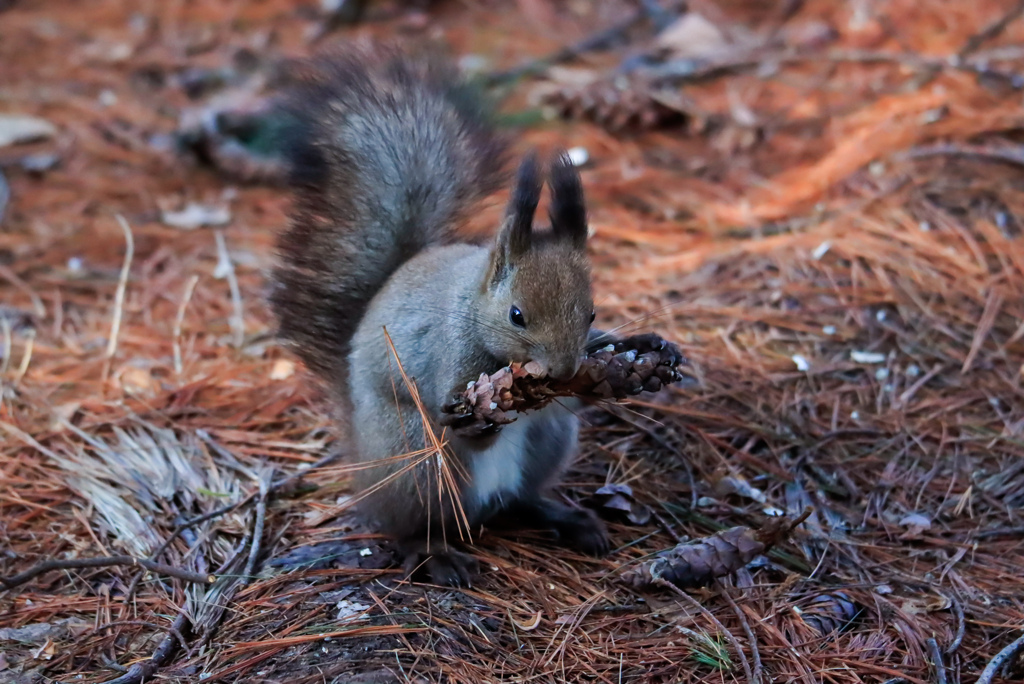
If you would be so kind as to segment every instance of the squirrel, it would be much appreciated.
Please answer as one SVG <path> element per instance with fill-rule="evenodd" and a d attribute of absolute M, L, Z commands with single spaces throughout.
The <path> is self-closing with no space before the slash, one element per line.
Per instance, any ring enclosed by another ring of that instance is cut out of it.
<path fill-rule="evenodd" d="M 571 405 L 557 403 L 523 415 L 510 425 L 448 431 L 446 452 L 436 454 L 430 438 L 453 391 L 507 363 L 536 361 L 555 379 L 574 375 L 588 349 L 610 338 L 591 328 L 594 312 L 587 250 L 588 222 L 580 174 L 565 152 L 555 156 L 545 174 L 535 153 L 525 155 L 515 175 L 505 216 L 489 246 L 461 240 L 456 229 L 483 199 L 506 183 L 507 141 L 494 130 L 481 99 L 447 60 L 433 53 L 414 57 L 394 47 L 377 44 L 346 49 L 315 62 L 311 74 L 292 92 L 287 109 L 295 125 L 287 146 L 295 198 L 289 226 L 280 236 L 270 298 L 282 338 L 326 385 L 337 407 L 342 436 L 359 466 L 355 476 L 361 509 L 396 543 L 407 573 L 424 569 L 437 585 L 469 585 L 478 568 L 475 559 L 455 547 L 468 530 L 497 521 L 553 532 L 561 543 L 592 555 L 604 555 L 610 547 L 606 528 L 592 511 L 555 501 L 548 493 L 577 452 L 579 421 Z M 533 225 L 545 175 L 550 193 L 550 226 Z"/>

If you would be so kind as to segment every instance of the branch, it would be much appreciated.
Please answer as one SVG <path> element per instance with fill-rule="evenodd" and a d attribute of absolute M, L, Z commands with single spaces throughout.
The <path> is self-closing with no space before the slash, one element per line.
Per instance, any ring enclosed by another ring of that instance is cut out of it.
<path fill-rule="evenodd" d="M 1015 74 L 993 70 L 983 62 L 968 61 L 956 55 L 945 57 L 925 57 L 914 53 L 862 50 L 834 50 L 821 53 L 776 53 L 748 54 L 719 61 L 702 61 L 690 59 L 671 60 L 659 65 L 638 69 L 637 73 L 649 79 L 653 86 L 671 85 L 708 80 L 742 72 L 759 69 L 766 64 L 797 64 L 806 62 L 825 63 L 890 64 L 911 68 L 925 73 L 936 74 L 945 69 L 963 71 L 980 76 L 992 76 L 1016 83 Z"/>
<path fill-rule="evenodd" d="M 1024 14 L 1024 2 L 1019 1 L 1009 11 L 968 39 L 957 55 L 961 59 L 975 52 L 985 43 L 999 36 L 1007 27 L 1011 23 Z"/>
<path fill-rule="evenodd" d="M 245 578 L 252 577 L 256 567 L 261 548 L 261 542 L 264 532 L 267 499 L 270 491 L 270 484 L 267 478 L 261 477 L 259 481 L 259 496 L 257 504 L 249 556 L 243 573 Z"/>
<path fill-rule="evenodd" d="M 185 521 L 176 527 L 168 537 L 151 555 L 147 562 L 153 562 L 168 549 L 173 542 L 186 530 L 196 525 L 231 512 L 245 505 L 253 499 L 253 493 L 238 502 L 227 505 Z M 124 603 L 130 603 L 140 582 L 145 575 L 145 571 L 139 571 L 132 580 L 125 594 Z"/>
<path fill-rule="evenodd" d="M 959 600 L 952 596 L 950 599 L 957 622 L 957 627 L 956 632 L 952 641 L 944 650 L 944 654 L 948 656 L 954 655 L 961 645 L 966 632 L 966 628 L 965 611 Z"/>
<path fill-rule="evenodd" d="M 126 673 L 103 684 L 138 684 L 150 679 L 157 670 L 169 663 L 177 651 L 179 645 L 184 646 L 184 641 L 191 625 L 190 621 L 183 611 L 178 616 L 168 630 L 168 633 L 149 660 L 137 663 L 131 666 Z"/>
<path fill-rule="evenodd" d="M 938 645 L 937 640 L 933 637 L 929 637 L 926 642 L 927 648 L 935 670 L 936 676 L 936 684 L 947 684 L 946 669 L 942 653 Z"/>
<path fill-rule="evenodd" d="M 993 679 L 1000 670 L 1013 658 L 1021 651 L 1024 650 L 1024 634 L 997 654 L 987 665 L 977 680 L 977 684 L 990 684 Z"/>
<path fill-rule="evenodd" d="M 151 628 L 160 631 L 165 631 L 177 638 L 181 645 L 186 645 L 186 639 L 179 629 L 173 624 L 167 627 L 152 622 L 140 620 L 120 620 L 100 625 L 94 629 L 94 633 L 110 629 L 115 627 L 130 626 L 142 626 Z M 127 673 L 127 669 L 122 670 Z"/>
<path fill-rule="evenodd" d="M 333 462 L 338 456 L 338 452 L 332 452 L 312 464 L 306 469 L 297 471 L 274 482 L 269 482 L 269 477 L 260 479 L 258 490 L 237 503 L 219 508 L 182 523 L 175 530 L 157 553 L 161 553 L 185 529 L 242 507 L 256 501 L 256 512 L 251 542 L 243 542 L 239 554 L 246 543 L 251 543 L 245 570 L 240 580 L 242 587 L 246 584 L 254 571 L 261 549 L 260 541 L 264 530 L 267 501 L 270 495 L 300 479 L 314 470 Z M 103 684 L 140 684 L 152 678 L 157 671 L 171 662 L 179 647 L 188 647 L 187 640 L 194 625 L 181 605 L 178 616 L 167 630 L 167 634 L 150 659 L 133 665 L 122 675 Z M 239 556 L 235 554 L 218 569 L 218 574 L 226 571 Z M 145 567 L 149 564 L 162 568 L 166 566 L 147 560 L 136 563 Z M 123 621 L 115 624 L 130 624 L 134 621 Z"/>
<path fill-rule="evenodd" d="M 212 584 L 216 578 L 212 575 L 202 575 L 145 559 L 138 559 L 131 556 L 111 556 L 95 558 L 45 561 L 24 572 L 9 578 L 0 578 L 0 584 L 4 585 L 4 590 L 9 590 L 27 582 L 40 575 L 53 570 L 95 568 L 115 566 L 140 566 L 150 571 L 191 582 L 201 584 Z"/>

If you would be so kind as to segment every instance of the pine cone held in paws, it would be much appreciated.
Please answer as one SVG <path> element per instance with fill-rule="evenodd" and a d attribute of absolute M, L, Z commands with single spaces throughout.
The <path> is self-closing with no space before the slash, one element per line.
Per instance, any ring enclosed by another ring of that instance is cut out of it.
<path fill-rule="evenodd" d="M 487 432 L 514 421 L 515 417 L 509 413 L 541 408 L 557 398 L 573 396 L 596 399 L 620 399 L 636 395 L 643 391 L 657 392 L 664 386 L 684 379 L 678 367 L 689 364 L 677 346 L 654 334 L 642 334 L 608 344 L 589 353 L 574 376 L 570 380 L 558 381 L 545 377 L 538 363 L 511 364 L 489 375 L 483 374 L 463 391 L 455 395 L 452 402 L 444 407 L 445 417 L 443 423 L 459 430 Z"/>

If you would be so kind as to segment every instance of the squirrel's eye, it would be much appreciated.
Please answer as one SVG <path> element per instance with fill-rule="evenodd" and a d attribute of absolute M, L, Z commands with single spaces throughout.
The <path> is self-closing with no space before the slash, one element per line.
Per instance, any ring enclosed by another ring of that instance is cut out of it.
<path fill-rule="evenodd" d="M 596 317 L 596 311 L 592 311 L 592 313 L 590 319 L 590 323 L 592 323 L 595 321 Z"/>
<path fill-rule="evenodd" d="M 525 319 L 520 309 L 516 306 L 512 306 L 509 313 L 510 322 L 514 325 L 521 328 L 525 328 L 526 324 Z"/>

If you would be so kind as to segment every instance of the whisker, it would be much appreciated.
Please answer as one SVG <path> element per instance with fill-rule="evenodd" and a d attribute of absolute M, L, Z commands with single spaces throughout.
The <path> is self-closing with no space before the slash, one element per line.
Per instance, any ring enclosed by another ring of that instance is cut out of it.
<path fill-rule="evenodd" d="M 646 313 L 640 315 L 618 326 L 606 331 L 602 331 L 602 335 L 589 342 L 588 347 L 591 349 L 597 348 L 615 340 L 614 334 L 630 326 L 643 323 L 658 317 L 666 313 L 671 309 L 684 303 L 681 302 L 675 302 Z"/>

